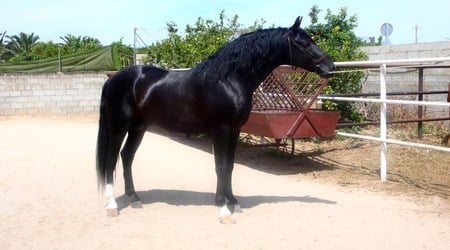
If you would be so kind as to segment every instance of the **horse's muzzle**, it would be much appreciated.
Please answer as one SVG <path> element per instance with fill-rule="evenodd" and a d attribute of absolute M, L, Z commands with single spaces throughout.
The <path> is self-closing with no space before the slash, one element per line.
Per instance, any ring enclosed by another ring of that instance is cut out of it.
<path fill-rule="evenodd" d="M 324 78 L 330 78 L 333 74 L 334 70 L 335 71 L 336 67 L 333 62 L 331 65 L 332 66 L 322 67 L 318 66 L 319 71 L 320 69 L 319 75 Z"/>

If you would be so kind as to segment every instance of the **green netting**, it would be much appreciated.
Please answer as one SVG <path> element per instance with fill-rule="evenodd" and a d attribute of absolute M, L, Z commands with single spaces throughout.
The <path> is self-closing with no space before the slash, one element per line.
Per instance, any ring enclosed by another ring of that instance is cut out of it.
<path fill-rule="evenodd" d="M 108 46 L 92 51 L 78 54 L 71 56 L 61 58 L 61 64 L 62 72 L 100 71 L 117 70 L 121 69 L 120 61 L 117 55 L 114 46 Z M 57 58 L 52 59 L 48 59 L 17 63 L 0 63 L 0 73 L 49 73 L 58 72 L 59 63 Z"/>

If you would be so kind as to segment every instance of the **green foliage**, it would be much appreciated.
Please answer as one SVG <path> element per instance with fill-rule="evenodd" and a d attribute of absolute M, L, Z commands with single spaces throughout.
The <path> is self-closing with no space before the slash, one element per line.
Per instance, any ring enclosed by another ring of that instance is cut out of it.
<path fill-rule="evenodd" d="M 48 42 L 48 43 L 41 42 L 32 47 L 30 52 L 30 56 L 32 60 L 36 60 L 50 58 L 57 57 L 58 55 L 58 46 L 52 42 Z"/>
<path fill-rule="evenodd" d="M 28 61 L 16 62 L 14 63 L 8 62 L 0 64 L 0 73 L 42 73 L 59 72 L 59 65 L 61 65 L 62 72 L 98 71 L 111 70 L 120 70 L 122 66 L 117 63 L 117 58 L 114 46 L 107 46 L 96 50 L 77 53 L 61 57 L 61 61 L 59 61 L 57 57 Z"/>
<path fill-rule="evenodd" d="M 65 43 L 65 45 L 68 49 L 68 53 L 71 54 L 75 54 L 81 52 L 94 50 L 103 47 L 98 39 L 87 36 L 77 36 L 70 34 L 68 34 L 65 36 L 59 38 Z"/>
<path fill-rule="evenodd" d="M 238 23 L 238 16 L 236 15 L 231 18 L 227 18 L 223 10 L 219 15 L 218 20 L 205 20 L 199 17 L 194 25 L 186 25 L 183 35 L 179 34 L 177 25 L 172 22 L 167 23 L 168 38 L 153 44 L 148 48 L 147 55 L 148 61 L 145 63 L 156 64 L 165 68 L 189 68 L 194 66 L 205 59 L 227 43 L 235 36 L 243 32 L 251 31 L 262 27 L 264 23 L 263 19 L 255 21 L 253 25 L 241 30 L 242 25 Z"/>
<path fill-rule="evenodd" d="M 118 58 L 114 58 L 113 60 L 120 65 L 121 65 L 121 69 L 122 68 L 128 67 L 134 64 L 133 57 L 134 55 L 133 50 L 131 47 L 124 44 L 123 43 L 122 38 L 120 41 L 116 42 L 115 41 L 112 45 L 115 51 L 112 55 L 118 55 Z"/>
<path fill-rule="evenodd" d="M 103 47 L 98 39 L 86 36 L 82 37 L 69 34 L 63 37 L 59 37 L 64 41 L 64 44 L 56 44 L 51 41 L 49 42 L 38 42 L 39 36 L 34 35 L 34 33 L 28 34 L 22 32 L 17 35 L 9 36 L 5 36 L 10 40 L 4 44 L 3 40 L 6 32 L 0 35 L 0 58 L 1 58 L 11 63 L 15 63 L 29 61 L 45 59 L 58 57 L 58 49 L 62 56 L 73 55 L 88 51 L 92 51 Z"/>
<path fill-rule="evenodd" d="M 10 53 L 12 58 L 9 60 L 13 62 L 22 61 L 27 61 L 32 60 L 32 58 L 31 51 L 32 47 L 36 45 L 38 40 L 39 40 L 39 36 L 34 35 L 34 33 L 28 34 L 22 32 L 17 35 L 9 36 L 6 37 L 10 40 L 9 41 L 6 46 L 6 50 Z"/>
<path fill-rule="evenodd" d="M 4 39 L 6 35 L 6 31 L 2 33 L 0 33 L 0 62 L 1 62 L 3 58 L 3 54 L 4 54 L 6 50 L 5 46 L 7 45 L 5 44 L 4 43 Z"/>
<path fill-rule="evenodd" d="M 366 60 L 368 55 L 357 49 L 362 45 L 362 41 L 355 35 L 354 30 L 357 26 L 357 19 L 356 15 L 349 16 L 345 7 L 341 8 L 337 14 L 332 13 L 328 8 L 325 18 L 326 23 L 319 23 L 319 14 L 321 11 L 315 4 L 311 9 L 309 15 L 311 19 L 311 25 L 305 29 L 311 35 L 318 45 L 321 48 L 329 54 L 334 61 L 351 61 Z M 324 92 L 328 94 L 339 93 L 359 93 L 361 89 L 361 80 L 364 75 L 364 72 L 356 71 L 337 74 L 331 78 L 327 87 Z M 354 104 L 346 102 L 325 102 L 326 109 L 341 110 L 341 120 L 361 121 L 363 115 L 359 114 Z"/>
<path fill-rule="evenodd" d="M 3 63 L 3 67 L 14 67 L 10 65 L 28 65 L 45 62 L 50 62 L 58 59 L 59 54 L 62 59 L 67 61 L 71 57 L 75 58 L 82 54 L 91 53 L 95 53 L 105 48 L 98 39 L 87 36 L 77 36 L 70 34 L 60 37 L 63 43 L 45 42 L 39 42 L 39 37 L 33 33 L 27 34 L 22 32 L 17 35 L 9 36 L 4 32 L 0 34 L 0 63 Z M 119 69 L 133 65 L 133 49 L 129 46 L 125 46 L 121 40 L 111 44 L 114 67 Z M 109 64 L 107 67 L 113 68 Z"/>

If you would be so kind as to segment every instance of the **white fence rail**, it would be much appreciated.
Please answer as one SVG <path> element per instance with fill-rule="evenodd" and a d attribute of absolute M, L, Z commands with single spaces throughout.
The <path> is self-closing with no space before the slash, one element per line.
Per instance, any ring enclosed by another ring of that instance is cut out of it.
<path fill-rule="evenodd" d="M 393 60 L 371 61 L 349 62 L 335 62 L 337 68 L 380 68 L 380 95 L 379 99 L 361 98 L 335 97 L 328 97 L 318 96 L 320 97 L 317 99 L 328 100 L 358 102 L 369 102 L 380 103 L 380 137 L 369 136 L 340 132 L 336 133 L 339 135 L 356 138 L 376 141 L 380 141 L 380 177 L 381 181 L 386 181 L 387 177 L 387 143 L 430 149 L 450 152 L 450 148 L 417 143 L 408 142 L 390 139 L 387 138 L 387 104 L 394 104 L 432 106 L 437 106 L 450 107 L 450 103 L 440 102 L 412 101 L 386 99 L 386 76 L 388 67 L 415 67 L 419 68 L 424 67 L 450 67 L 450 57 L 438 57 L 436 58 L 413 59 Z"/>

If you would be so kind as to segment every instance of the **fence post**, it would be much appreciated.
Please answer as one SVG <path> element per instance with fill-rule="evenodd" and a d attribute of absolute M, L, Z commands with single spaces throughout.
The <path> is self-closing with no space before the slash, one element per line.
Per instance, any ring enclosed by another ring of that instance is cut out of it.
<path fill-rule="evenodd" d="M 380 137 L 381 141 L 380 154 L 380 177 L 381 181 L 386 181 L 387 171 L 387 141 L 386 143 L 387 135 L 387 119 L 386 86 L 386 64 L 382 64 L 380 67 L 380 101 L 381 99 L 380 108 Z"/>
<path fill-rule="evenodd" d="M 448 91 L 447 98 L 447 102 L 450 103 L 450 81 L 448 84 Z M 449 117 L 450 115 L 450 107 L 449 109 Z M 449 125 L 450 127 L 450 124 Z"/>
<path fill-rule="evenodd" d="M 447 102 L 450 102 L 450 81 L 448 84 L 448 91 L 447 98 Z M 450 110 L 449 113 L 450 115 Z"/>
<path fill-rule="evenodd" d="M 423 116 L 423 107 L 424 106 L 420 105 L 418 107 L 418 124 L 417 131 L 418 139 L 422 139 L 423 135 L 423 120 L 422 122 Z M 423 68 L 419 68 L 418 85 L 418 90 L 419 94 L 418 95 L 418 101 L 423 101 L 423 96 L 422 91 L 423 93 Z"/>

